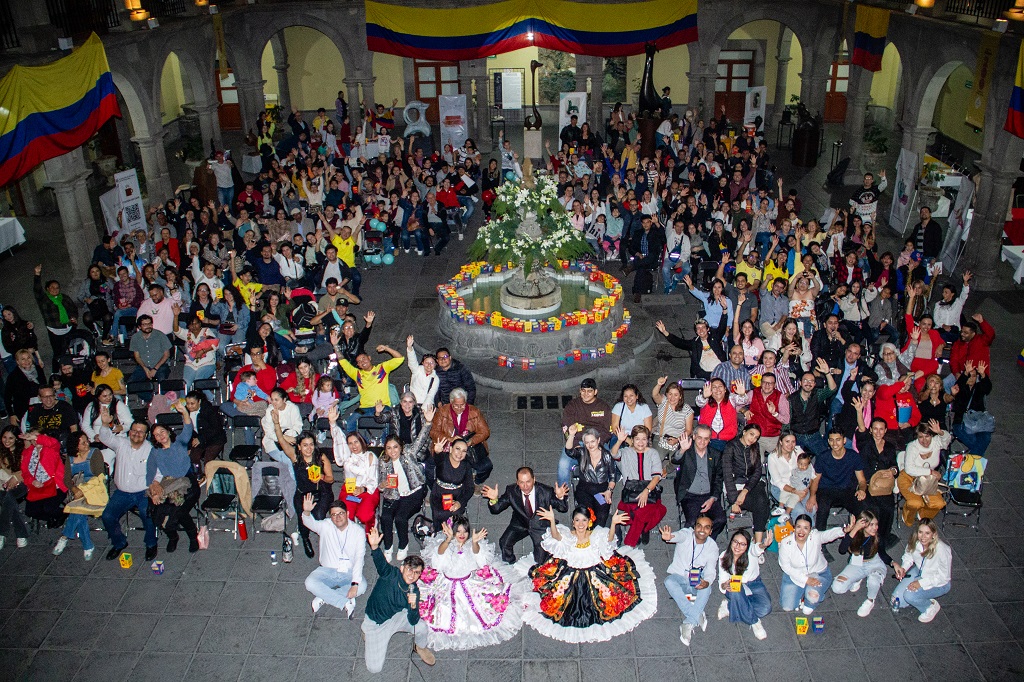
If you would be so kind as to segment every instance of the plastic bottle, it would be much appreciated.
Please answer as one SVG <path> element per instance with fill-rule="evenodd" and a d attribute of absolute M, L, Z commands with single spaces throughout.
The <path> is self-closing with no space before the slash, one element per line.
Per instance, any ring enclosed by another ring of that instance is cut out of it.
<path fill-rule="evenodd" d="M 291 563 L 293 559 L 293 545 L 291 537 L 284 535 L 283 544 L 282 556 L 284 563 Z"/>
<path fill-rule="evenodd" d="M 896 613 L 900 610 L 901 604 L 900 605 L 900 600 L 897 596 L 892 602 L 892 610 L 895 614 Z"/>
<path fill-rule="evenodd" d="M 277 555 L 276 551 L 270 551 L 270 554 L 271 564 L 275 566 L 278 564 Z"/>
<path fill-rule="evenodd" d="M 238 534 L 240 540 L 245 541 L 248 539 L 248 533 L 246 524 L 244 519 L 240 518 L 238 521 Z"/>

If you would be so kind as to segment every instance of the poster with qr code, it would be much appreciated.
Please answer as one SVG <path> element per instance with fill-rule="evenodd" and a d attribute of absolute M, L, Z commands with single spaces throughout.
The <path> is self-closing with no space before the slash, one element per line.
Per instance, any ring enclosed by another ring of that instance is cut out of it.
<path fill-rule="evenodd" d="M 129 233 L 139 229 L 146 229 L 145 211 L 139 187 L 137 173 L 134 167 L 115 174 L 115 182 L 119 204 L 121 234 Z"/>

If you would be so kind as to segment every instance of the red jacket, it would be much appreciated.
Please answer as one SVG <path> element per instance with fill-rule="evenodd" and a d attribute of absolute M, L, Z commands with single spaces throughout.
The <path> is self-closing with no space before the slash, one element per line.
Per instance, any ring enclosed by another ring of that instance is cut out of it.
<path fill-rule="evenodd" d="M 268 365 L 263 370 L 256 370 L 251 363 L 239 369 L 231 383 L 230 396 L 234 396 L 237 387 L 242 373 L 248 371 L 254 371 L 256 374 L 257 386 L 262 390 L 269 395 L 272 390 L 277 386 L 277 374 L 276 370 Z M 253 401 L 262 402 L 262 397 L 254 396 Z"/>
<path fill-rule="evenodd" d="M 707 426 L 712 429 L 712 438 L 722 440 L 729 441 L 735 438 L 738 432 L 738 424 L 737 413 L 730 400 L 726 399 L 721 405 L 721 414 L 723 421 L 723 426 L 722 430 L 718 432 L 714 431 L 712 424 L 718 407 L 710 402 L 703 407 L 700 412 L 698 422 Z"/>
<path fill-rule="evenodd" d="M 874 416 L 884 419 L 889 429 L 894 430 L 899 430 L 898 409 L 901 405 L 910 408 L 910 417 L 907 423 L 912 427 L 916 427 L 922 418 L 916 401 L 911 393 L 905 390 L 902 381 L 888 386 L 878 385 L 876 391 Z"/>
<path fill-rule="evenodd" d="M 787 402 L 780 390 L 776 389 L 766 399 L 761 389 L 753 389 L 748 423 L 755 424 L 761 429 L 761 435 L 765 437 L 775 437 L 780 435 L 783 423 L 768 410 L 768 404 L 773 405 L 778 414 L 780 402 Z"/>
<path fill-rule="evenodd" d="M 990 363 L 990 347 L 995 337 L 995 330 L 987 321 L 981 321 L 980 330 L 970 342 L 965 343 L 960 340 L 955 341 L 951 348 L 950 361 L 950 370 L 956 376 L 963 372 L 967 360 L 971 360 L 976 367 L 979 362 Z"/>
<path fill-rule="evenodd" d="M 929 331 L 929 335 L 932 345 L 932 359 L 936 359 L 941 357 L 944 342 L 937 330 L 933 328 Z M 908 337 L 902 349 L 904 351 L 910 346 L 910 333 L 917 324 L 911 315 L 905 314 L 905 326 L 908 331 Z"/>
<path fill-rule="evenodd" d="M 21 470 L 24 482 L 28 489 L 27 500 L 32 501 L 47 499 L 58 495 L 58 491 L 67 492 L 65 481 L 65 466 L 60 451 L 60 443 L 55 438 L 40 434 L 37 439 L 37 445 L 42 448 L 39 456 L 38 467 L 31 467 L 30 463 L 34 447 L 30 446 L 23 451 L 21 461 Z M 32 484 L 43 471 L 50 476 L 41 488 Z"/>
<path fill-rule="evenodd" d="M 436 190 L 436 197 L 438 202 L 447 208 L 459 208 L 460 204 L 459 203 L 458 197 L 454 189 L 450 189 L 446 191 L 442 189 Z"/>

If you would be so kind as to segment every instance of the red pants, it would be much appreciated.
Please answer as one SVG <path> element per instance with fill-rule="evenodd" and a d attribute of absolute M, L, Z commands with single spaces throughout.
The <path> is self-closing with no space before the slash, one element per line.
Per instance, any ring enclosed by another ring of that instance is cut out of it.
<path fill-rule="evenodd" d="M 618 510 L 628 513 L 630 517 L 629 529 L 624 539 L 624 543 L 635 548 L 640 542 L 641 534 L 656 529 L 659 523 L 664 517 L 667 511 L 666 507 L 660 502 L 649 502 L 645 507 L 641 508 L 635 503 L 618 503 Z"/>
<path fill-rule="evenodd" d="M 938 373 L 939 369 L 939 363 L 936 359 L 914 358 L 910 367 L 911 372 L 923 371 L 924 375 L 914 381 L 915 390 L 919 392 L 923 389 L 927 376 L 934 373 Z"/>
<path fill-rule="evenodd" d="M 361 495 L 357 495 L 348 496 L 343 487 L 339 498 L 343 501 L 347 510 L 350 521 L 357 521 L 364 526 L 367 534 L 374 524 L 375 514 L 380 495 L 379 489 L 371 493 L 365 492 Z M 348 497 L 359 498 L 359 502 L 354 502 Z"/>

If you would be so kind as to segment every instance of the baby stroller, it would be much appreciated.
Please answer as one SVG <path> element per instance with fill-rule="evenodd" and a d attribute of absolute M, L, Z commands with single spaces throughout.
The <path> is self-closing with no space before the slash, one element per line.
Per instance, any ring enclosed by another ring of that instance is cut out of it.
<path fill-rule="evenodd" d="M 96 352 L 98 348 L 97 343 L 97 337 L 89 330 L 76 328 L 68 333 L 68 344 L 64 355 L 71 356 L 73 365 L 77 370 L 91 366 Z"/>

